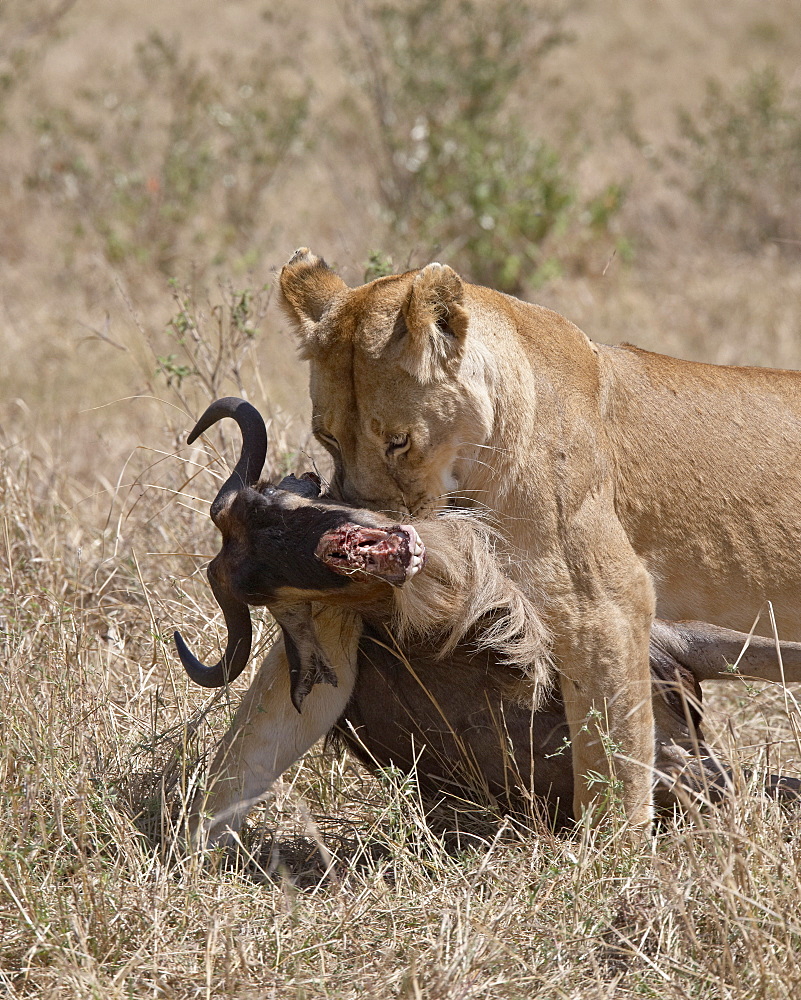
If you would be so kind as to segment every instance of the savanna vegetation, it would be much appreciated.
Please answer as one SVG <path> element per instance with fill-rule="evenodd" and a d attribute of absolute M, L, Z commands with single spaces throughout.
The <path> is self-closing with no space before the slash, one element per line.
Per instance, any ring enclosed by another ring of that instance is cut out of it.
<path fill-rule="evenodd" d="M 297 245 L 311 245 L 352 281 L 441 258 L 470 278 L 536 299 L 567 314 L 593 337 L 716 362 L 801 366 L 801 20 L 790 0 L 735 0 L 723 5 L 606 0 L 324 0 L 312 6 L 237 0 L 224 4 L 8 0 L 0 6 L 0 788 L 0 992 L 9 997 L 553 998 L 793 998 L 801 992 L 801 823 L 798 815 L 752 793 L 766 769 L 801 773 L 801 712 L 792 692 L 737 683 L 707 694 L 718 745 L 737 748 L 736 794 L 727 804 L 660 827 L 651 841 L 632 851 L 621 825 L 559 837 L 540 824 L 524 833 L 500 819 L 454 834 L 420 800 L 413 777 L 369 775 L 347 757 L 320 746 L 288 774 L 242 835 L 254 858 L 242 868 L 187 860 L 173 849 L 188 791 L 230 717 L 237 691 L 210 697 L 183 678 L 169 638 L 177 625 L 198 651 L 216 650 L 225 631 L 202 572 L 217 543 L 206 506 L 238 443 L 225 427 L 204 447 L 187 448 L 185 434 L 212 396 L 245 395 L 269 417 L 272 473 L 325 465 L 307 432 L 305 376 L 274 298 L 275 273 Z M 274 631 L 266 615 L 257 622 L 257 653 L 267 649 Z"/>

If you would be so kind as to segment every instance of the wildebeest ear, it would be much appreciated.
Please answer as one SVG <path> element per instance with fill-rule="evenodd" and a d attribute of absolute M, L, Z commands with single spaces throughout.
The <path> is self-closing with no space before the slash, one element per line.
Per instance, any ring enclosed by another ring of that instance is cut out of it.
<path fill-rule="evenodd" d="M 301 354 L 307 358 L 311 356 L 319 344 L 317 329 L 320 320 L 335 297 L 348 288 L 344 281 L 326 264 L 325 260 L 313 254 L 306 247 L 297 249 L 280 273 L 279 280 L 282 306 L 289 317 L 295 324 L 300 341 Z"/>
<path fill-rule="evenodd" d="M 435 381 L 444 375 L 453 361 L 462 355 L 470 317 L 463 305 L 464 289 L 462 280 L 450 267 L 432 262 L 417 273 L 403 308 L 406 330 L 400 344 L 399 363 L 422 383 Z"/>

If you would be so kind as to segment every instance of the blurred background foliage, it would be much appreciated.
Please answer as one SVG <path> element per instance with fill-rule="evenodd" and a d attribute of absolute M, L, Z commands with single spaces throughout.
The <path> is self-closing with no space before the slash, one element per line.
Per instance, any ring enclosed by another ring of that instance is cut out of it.
<path fill-rule="evenodd" d="M 689 190 L 704 209 L 708 228 L 725 234 L 735 246 L 753 252 L 770 243 L 799 245 L 801 226 L 801 85 L 792 86 L 771 67 L 750 73 L 742 83 L 727 89 L 719 81 L 709 80 L 704 104 L 695 114 L 684 109 L 680 114 L 681 132 L 686 144 L 677 153 L 689 166 Z"/>
<path fill-rule="evenodd" d="M 173 381 L 194 379 L 192 364 L 175 351 L 170 280 L 210 322 L 229 294 L 261 295 L 296 244 L 311 244 L 353 281 L 442 258 L 471 279 L 560 308 L 601 340 L 628 340 L 692 357 L 790 365 L 800 363 L 797 294 L 801 206 L 801 105 L 796 59 L 801 31 L 782 6 L 739 0 L 726 16 L 684 2 L 657 14 L 646 2 L 553 0 L 325 0 L 309 12 L 242 0 L 212 11 L 185 2 L 147 14 L 126 0 L 110 8 L 96 0 L 33 0 L 0 5 L 0 188 L 5 214 L 0 233 L 0 329 L 7 361 L 0 385 L 7 399 L 56 409 L 142 391 L 150 354 Z M 303 374 L 269 293 L 253 335 L 257 353 L 266 349 L 276 376 L 263 389 L 280 408 L 304 412 Z M 100 385 L 89 378 L 96 358 L 107 374 Z"/>
<path fill-rule="evenodd" d="M 387 226 L 386 245 L 418 247 L 421 253 L 459 261 L 476 281 L 513 292 L 538 285 L 557 272 L 566 254 L 567 235 L 608 233 L 607 223 L 620 204 L 621 187 L 611 184 L 593 198 L 583 198 L 577 193 L 571 152 L 560 153 L 541 136 L 529 130 L 514 103 L 522 75 L 541 84 L 542 60 L 553 47 L 570 41 L 563 29 L 564 9 L 556 4 L 524 4 L 509 0 L 490 5 L 476 0 L 415 0 L 409 4 L 353 2 L 349 8 L 347 57 L 353 80 L 371 110 L 364 136 L 382 217 Z"/>

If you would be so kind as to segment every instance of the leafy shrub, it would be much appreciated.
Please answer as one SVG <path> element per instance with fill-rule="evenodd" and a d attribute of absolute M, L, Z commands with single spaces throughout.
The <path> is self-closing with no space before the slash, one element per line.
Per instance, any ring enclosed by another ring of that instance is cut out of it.
<path fill-rule="evenodd" d="M 270 302 L 272 290 L 269 286 L 242 290 L 222 285 L 216 302 L 202 305 L 190 289 L 180 287 L 173 281 L 173 296 L 175 311 L 167 324 L 165 332 L 168 354 L 159 353 L 156 344 L 149 344 L 157 361 L 157 374 L 164 378 L 186 409 L 192 409 L 182 391 L 184 379 L 196 382 L 201 399 L 209 400 L 223 396 L 231 383 L 239 396 L 247 396 L 242 371 L 244 365 L 252 361 L 251 354 L 255 337 L 263 322 Z"/>
<path fill-rule="evenodd" d="M 474 279 L 512 292 L 548 277 L 559 265 L 558 239 L 578 224 L 587 231 L 605 231 L 621 200 L 622 188 L 611 188 L 592 202 L 582 202 L 563 160 L 543 139 L 531 135 L 513 106 L 520 77 L 535 75 L 545 53 L 566 39 L 561 30 L 561 5 L 508 0 L 490 4 L 475 0 L 354 0 L 348 9 L 353 69 L 378 127 L 360 131 L 372 145 L 366 158 L 374 172 L 380 205 L 388 225 L 388 241 L 458 260 Z"/>
<path fill-rule="evenodd" d="M 395 273 L 394 263 L 391 256 L 380 250 L 371 250 L 368 255 L 368 259 L 365 265 L 364 280 L 366 282 Z"/>
<path fill-rule="evenodd" d="M 178 45 L 155 33 L 138 46 L 131 73 L 119 73 L 104 92 L 86 91 L 66 105 L 53 105 L 38 117 L 39 149 L 28 175 L 28 185 L 56 199 L 77 201 L 83 222 L 101 236 L 104 253 L 114 263 L 139 261 L 171 275 L 179 258 L 190 256 L 204 263 L 233 256 L 252 264 L 253 237 L 264 192 L 298 140 L 307 114 L 307 89 L 301 80 L 288 80 L 283 62 L 268 51 L 241 67 L 231 55 L 218 57 L 212 69 L 202 68 L 194 58 L 183 56 Z"/>
<path fill-rule="evenodd" d="M 0 4 L 0 133 L 7 127 L 6 115 L 10 97 L 20 84 L 35 72 L 43 53 L 58 32 L 61 23 L 79 0 L 26 0 L 25 4 Z"/>
<path fill-rule="evenodd" d="M 708 213 L 716 232 L 724 231 L 741 247 L 752 250 L 767 241 L 801 241 L 801 90 L 788 90 L 773 70 L 752 74 L 744 85 L 727 94 L 718 82 L 709 82 L 705 101 L 697 117 L 682 111 L 680 122 L 685 144 L 677 153 L 690 165 L 690 190 Z"/>

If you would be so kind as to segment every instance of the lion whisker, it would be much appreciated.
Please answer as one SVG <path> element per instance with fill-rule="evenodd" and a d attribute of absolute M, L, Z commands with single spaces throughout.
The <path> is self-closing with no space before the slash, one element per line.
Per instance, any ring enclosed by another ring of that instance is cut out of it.
<path fill-rule="evenodd" d="M 465 447 L 480 448 L 495 452 L 499 454 L 512 454 L 511 449 L 500 448 L 499 446 L 467 441 L 460 443 L 459 447 Z"/>

